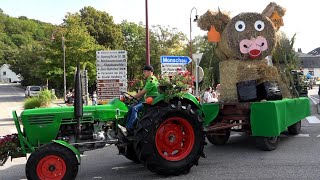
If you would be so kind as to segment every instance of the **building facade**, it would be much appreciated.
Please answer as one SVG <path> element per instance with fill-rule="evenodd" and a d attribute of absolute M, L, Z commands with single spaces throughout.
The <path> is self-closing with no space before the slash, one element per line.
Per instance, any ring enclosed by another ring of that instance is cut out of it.
<path fill-rule="evenodd" d="M 308 54 L 298 53 L 301 60 L 301 65 L 304 75 L 307 75 L 308 73 L 315 77 L 320 77 L 320 56 L 316 55 L 312 55 Z"/>
<path fill-rule="evenodd" d="M 19 82 L 20 82 L 20 79 L 18 75 L 10 69 L 10 65 L 6 64 L 3 64 L 0 68 L 0 82 L 4 83 Z"/>

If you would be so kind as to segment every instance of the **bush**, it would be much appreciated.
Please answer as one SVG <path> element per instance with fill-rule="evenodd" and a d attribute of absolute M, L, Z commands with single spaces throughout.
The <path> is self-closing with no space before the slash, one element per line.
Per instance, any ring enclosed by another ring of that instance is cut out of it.
<path fill-rule="evenodd" d="M 30 109 L 42 107 L 48 107 L 50 105 L 51 101 L 52 100 L 56 99 L 56 97 L 50 90 L 44 89 L 46 90 L 42 90 L 39 94 L 39 96 L 30 98 L 25 100 L 24 105 L 24 109 Z"/>
<path fill-rule="evenodd" d="M 46 90 L 42 90 L 39 94 L 39 97 L 38 97 L 41 104 L 41 107 L 46 107 L 50 104 L 51 100 L 57 99 L 56 98 L 56 96 L 52 93 L 53 92 L 47 89 L 44 89 Z"/>
<path fill-rule="evenodd" d="M 33 98 L 29 98 L 24 101 L 24 109 L 33 109 L 41 106 L 41 101 L 40 103 L 39 97 L 31 97 Z"/>

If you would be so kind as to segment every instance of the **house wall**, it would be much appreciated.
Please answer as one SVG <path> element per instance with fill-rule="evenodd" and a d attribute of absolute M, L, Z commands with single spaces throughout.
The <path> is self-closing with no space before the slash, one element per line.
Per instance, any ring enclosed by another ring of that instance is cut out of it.
<path fill-rule="evenodd" d="M 303 71 L 304 75 L 307 75 L 308 72 L 311 72 L 309 73 L 315 77 L 320 77 L 320 68 L 303 68 Z"/>
<path fill-rule="evenodd" d="M 11 82 L 16 81 L 20 81 L 17 75 L 11 70 L 9 68 L 7 65 L 4 65 L 0 67 L 0 82 L 8 83 Z"/>

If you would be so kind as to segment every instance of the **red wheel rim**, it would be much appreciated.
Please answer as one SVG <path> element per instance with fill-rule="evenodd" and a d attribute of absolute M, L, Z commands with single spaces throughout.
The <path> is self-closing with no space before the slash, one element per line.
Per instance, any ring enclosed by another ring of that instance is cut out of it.
<path fill-rule="evenodd" d="M 194 145 L 195 136 L 193 128 L 189 122 L 185 119 L 180 117 L 170 117 L 163 122 L 157 130 L 156 135 L 156 147 L 160 155 L 165 159 L 171 161 L 178 161 L 183 159 L 188 156 L 192 149 Z"/>
<path fill-rule="evenodd" d="M 40 179 L 59 180 L 61 180 L 64 176 L 66 172 L 66 164 L 64 160 L 58 156 L 53 155 L 49 155 L 40 160 L 39 164 L 37 166 L 37 174 L 39 178 Z"/>

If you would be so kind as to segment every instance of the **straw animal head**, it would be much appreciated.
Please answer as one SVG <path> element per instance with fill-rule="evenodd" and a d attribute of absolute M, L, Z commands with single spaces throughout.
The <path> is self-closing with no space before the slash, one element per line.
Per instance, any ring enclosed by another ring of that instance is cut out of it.
<path fill-rule="evenodd" d="M 282 8 L 274 3 L 270 3 L 262 13 L 242 13 L 230 19 L 228 14 L 219 10 L 218 12 L 213 12 L 208 10 L 205 14 L 200 17 L 198 21 L 198 26 L 203 30 L 207 31 L 216 30 L 218 34 L 222 38 L 215 38 L 221 40 L 218 43 L 217 54 L 223 59 L 238 59 L 242 60 L 255 59 L 262 59 L 271 54 L 276 42 L 276 32 L 283 23 L 281 18 L 285 13 L 285 9 Z"/>

